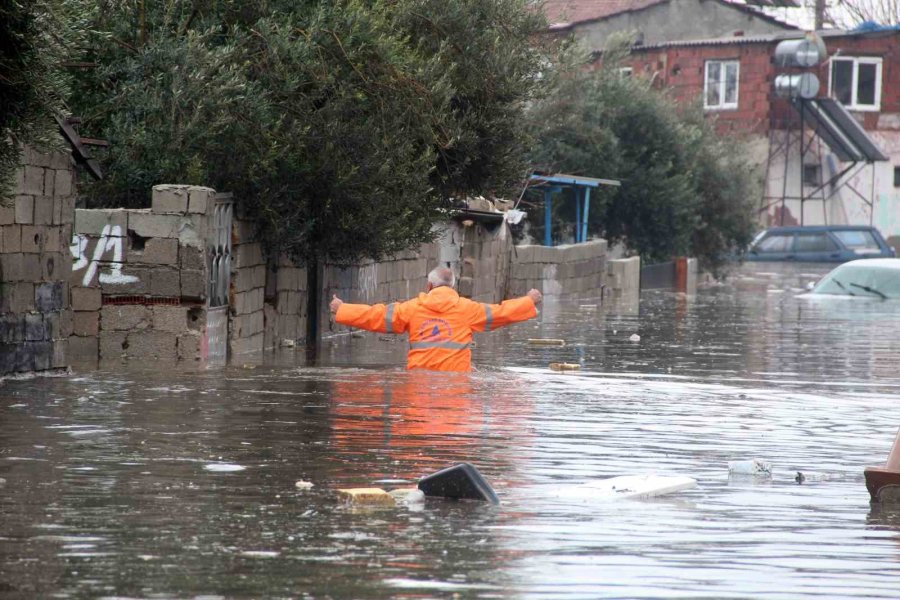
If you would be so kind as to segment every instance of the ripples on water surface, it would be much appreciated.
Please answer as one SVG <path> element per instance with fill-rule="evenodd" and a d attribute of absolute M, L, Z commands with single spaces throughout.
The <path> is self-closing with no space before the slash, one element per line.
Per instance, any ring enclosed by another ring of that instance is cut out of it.
<path fill-rule="evenodd" d="M 203 372 L 104 370 L 62 378 L 4 382 L 0 393 L 0 598 L 507 598 L 896 598 L 900 593 L 900 512 L 870 506 L 861 473 L 864 466 L 884 462 L 900 419 L 900 307 L 898 303 L 806 300 L 794 297 L 821 269 L 755 267 L 727 284 L 704 289 L 691 298 L 665 292 L 646 292 L 635 315 L 599 311 L 577 302 L 545 306 L 540 321 L 480 337 L 476 351 L 478 374 L 448 377 L 402 371 L 403 343 L 343 337 L 330 342 L 324 367 L 305 367 L 291 356 Z M 374 510 L 339 505 L 330 491 L 341 486 L 411 486 L 422 475 L 461 460 L 475 463 L 501 496 L 501 507 L 430 501 L 423 507 Z M 695 476 L 698 488 L 648 501 L 584 502 L 558 498 L 554 489 L 594 479 L 651 471 Z M 770 480 L 727 477 L 728 460 L 768 459 L 775 469 Z M 565 337 L 566 348 L 528 348 L 527 337 Z M 556 361 L 580 362 L 582 372 L 560 374 L 545 369 Z M 315 483 L 309 491 L 294 488 L 298 479 Z"/>

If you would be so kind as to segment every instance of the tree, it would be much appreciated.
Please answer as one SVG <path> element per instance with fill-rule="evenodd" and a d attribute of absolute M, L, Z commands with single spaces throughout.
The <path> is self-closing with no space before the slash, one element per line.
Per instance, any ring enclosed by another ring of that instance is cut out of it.
<path fill-rule="evenodd" d="M 174 0 L 163 4 L 132 0 L 108 5 L 96 12 L 89 54 L 100 66 L 78 96 L 85 130 L 109 140 L 112 148 L 105 160 L 108 180 L 87 190 L 95 202 L 134 206 L 146 201 L 151 185 L 162 182 L 202 183 L 233 192 L 257 218 L 271 254 L 286 253 L 308 268 L 310 278 L 324 261 L 346 264 L 364 258 L 377 258 L 425 242 L 450 198 L 499 190 L 524 172 L 527 132 L 519 126 L 526 103 L 534 94 L 540 55 L 526 42 L 542 23 L 521 0 L 349 0 L 299 3 L 283 0 L 254 3 Z"/>
<path fill-rule="evenodd" d="M 900 0 L 837 0 L 834 5 L 826 10 L 827 16 L 840 27 L 851 28 L 866 22 L 871 22 L 879 25 L 890 26 L 900 24 Z"/>
<path fill-rule="evenodd" d="M 672 255 L 697 256 L 705 267 L 716 271 L 722 267 L 728 253 L 749 243 L 754 227 L 754 199 L 758 197 L 758 179 L 752 168 L 743 162 L 744 150 L 737 140 L 719 137 L 698 106 L 680 107 L 664 93 L 652 89 L 648 81 L 640 77 L 622 77 L 617 70 L 617 54 L 612 50 L 600 71 L 565 70 L 553 96 L 535 106 L 530 118 L 538 143 L 533 154 L 536 163 L 555 171 L 622 180 L 621 188 L 606 188 L 597 202 L 592 201 L 589 230 L 614 242 L 621 242 L 651 262 L 669 260 Z"/>
<path fill-rule="evenodd" d="M 10 191 L 11 177 L 20 163 L 22 149 L 25 143 L 47 148 L 54 145 L 56 128 L 54 116 L 62 114 L 68 79 L 60 64 L 64 55 L 61 39 L 55 35 L 60 23 L 52 5 L 42 0 L 23 2 L 12 0 L 0 0 L 0 197 L 6 197 Z"/>

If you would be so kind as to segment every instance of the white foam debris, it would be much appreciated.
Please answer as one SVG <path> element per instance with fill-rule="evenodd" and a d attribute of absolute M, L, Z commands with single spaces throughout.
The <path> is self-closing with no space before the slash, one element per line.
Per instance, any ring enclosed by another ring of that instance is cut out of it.
<path fill-rule="evenodd" d="M 636 334 L 632 334 L 629 338 L 630 341 L 633 342 L 639 342 L 641 339 L 640 335 Z"/>
<path fill-rule="evenodd" d="M 295 488 L 301 490 L 305 490 L 313 488 L 314 484 L 311 482 L 303 480 L 299 480 L 295 482 Z"/>
<path fill-rule="evenodd" d="M 246 467 L 240 465 L 228 463 L 209 463 L 202 466 L 205 470 L 213 472 L 235 472 L 242 471 L 246 469 Z"/>
<path fill-rule="evenodd" d="M 729 473 L 737 475 L 771 476 L 772 470 L 771 463 L 757 459 L 748 459 L 750 460 L 730 461 L 728 464 Z"/>

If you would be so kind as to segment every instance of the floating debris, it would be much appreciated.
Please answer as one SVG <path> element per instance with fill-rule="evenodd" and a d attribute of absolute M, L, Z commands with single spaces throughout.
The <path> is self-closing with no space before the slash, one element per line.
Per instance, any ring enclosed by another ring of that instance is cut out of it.
<path fill-rule="evenodd" d="M 284 347 L 291 348 L 295 347 L 296 343 L 296 341 L 292 339 L 284 339 L 282 340 L 281 341 L 281 346 Z"/>
<path fill-rule="evenodd" d="M 579 305 L 579 309 L 584 310 L 596 310 L 598 305 L 594 304 L 582 304 L 584 305 Z"/>
<path fill-rule="evenodd" d="M 770 476 L 772 472 L 772 467 L 770 463 L 757 459 L 749 459 L 751 460 L 732 461 L 728 463 L 729 474 L 736 475 Z"/>
<path fill-rule="evenodd" d="M 556 371 L 571 371 L 580 370 L 581 366 L 579 364 L 571 363 L 550 363 L 549 366 L 550 369 Z"/>
<path fill-rule="evenodd" d="M 295 488 L 301 490 L 307 490 L 313 488 L 314 484 L 311 482 L 302 480 L 298 480 L 300 481 L 295 482 Z"/>
<path fill-rule="evenodd" d="M 532 345 L 543 346 L 565 346 L 566 344 L 565 340 L 561 339 L 537 338 L 531 338 L 527 340 L 528 344 Z"/>
<path fill-rule="evenodd" d="M 425 499 L 425 494 L 420 490 L 416 488 L 398 488 L 400 489 L 391 490 L 389 493 L 394 499 L 397 504 L 408 505 L 415 505 L 424 503 Z"/>
<path fill-rule="evenodd" d="M 353 504 L 380 505 L 392 505 L 396 504 L 394 497 L 381 488 L 352 488 L 350 489 L 341 489 L 337 490 L 339 497 L 348 503 Z"/>
<path fill-rule="evenodd" d="M 499 500 L 491 486 L 483 477 L 473 464 L 467 463 L 460 463 L 422 478 L 417 487 L 427 497 L 441 497 L 453 499 L 465 499 L 486 501 L 495 504 L 499 504 Z"/>
<path fill-rule="evenodd" d="M 350 333 L 350 337 L 353 338 L 363 338 L 364 336 L 364 332 L 355 330 Z"/>
<path fill-rule="evenodd" d="M 641 336 L 637 334 L 632 334 L 629 338 L 630 341 L 633 342 L 637 342 L 641 341 Z"/>
<path fill-rule="evenodd" d="M 202 466 L 205 470 L 213 472 L 237 472 L 242 471 L 246 469 L 246 467 L 237 464 L 225 463 L 209 463 Z"/>

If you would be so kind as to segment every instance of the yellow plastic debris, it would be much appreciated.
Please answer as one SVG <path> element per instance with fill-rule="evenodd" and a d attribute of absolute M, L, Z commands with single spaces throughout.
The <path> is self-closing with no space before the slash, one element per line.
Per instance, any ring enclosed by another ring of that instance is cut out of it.
<path fill-rule="evenodd" d="M 349 489 L 341 489 L 337 490 L 338 495 L 347 503 L 355 504 L 378 505 L 394 505 L 395 501 L 394 497 L 384 490 L 379 488 L 353 488 Z"/>
<path fill-rule="evenodd" d="M 532 345 L 547 346 L 565 346 L 566 342 L 562 339 L 536 338 L 528 338 L 528 343 Z"/>
<path fill-rule="evenodd" d="M 549 368 L 555 371 L 572 371 L 580 369 L 580 365 L 571 363 L 550 363 Z"/>

